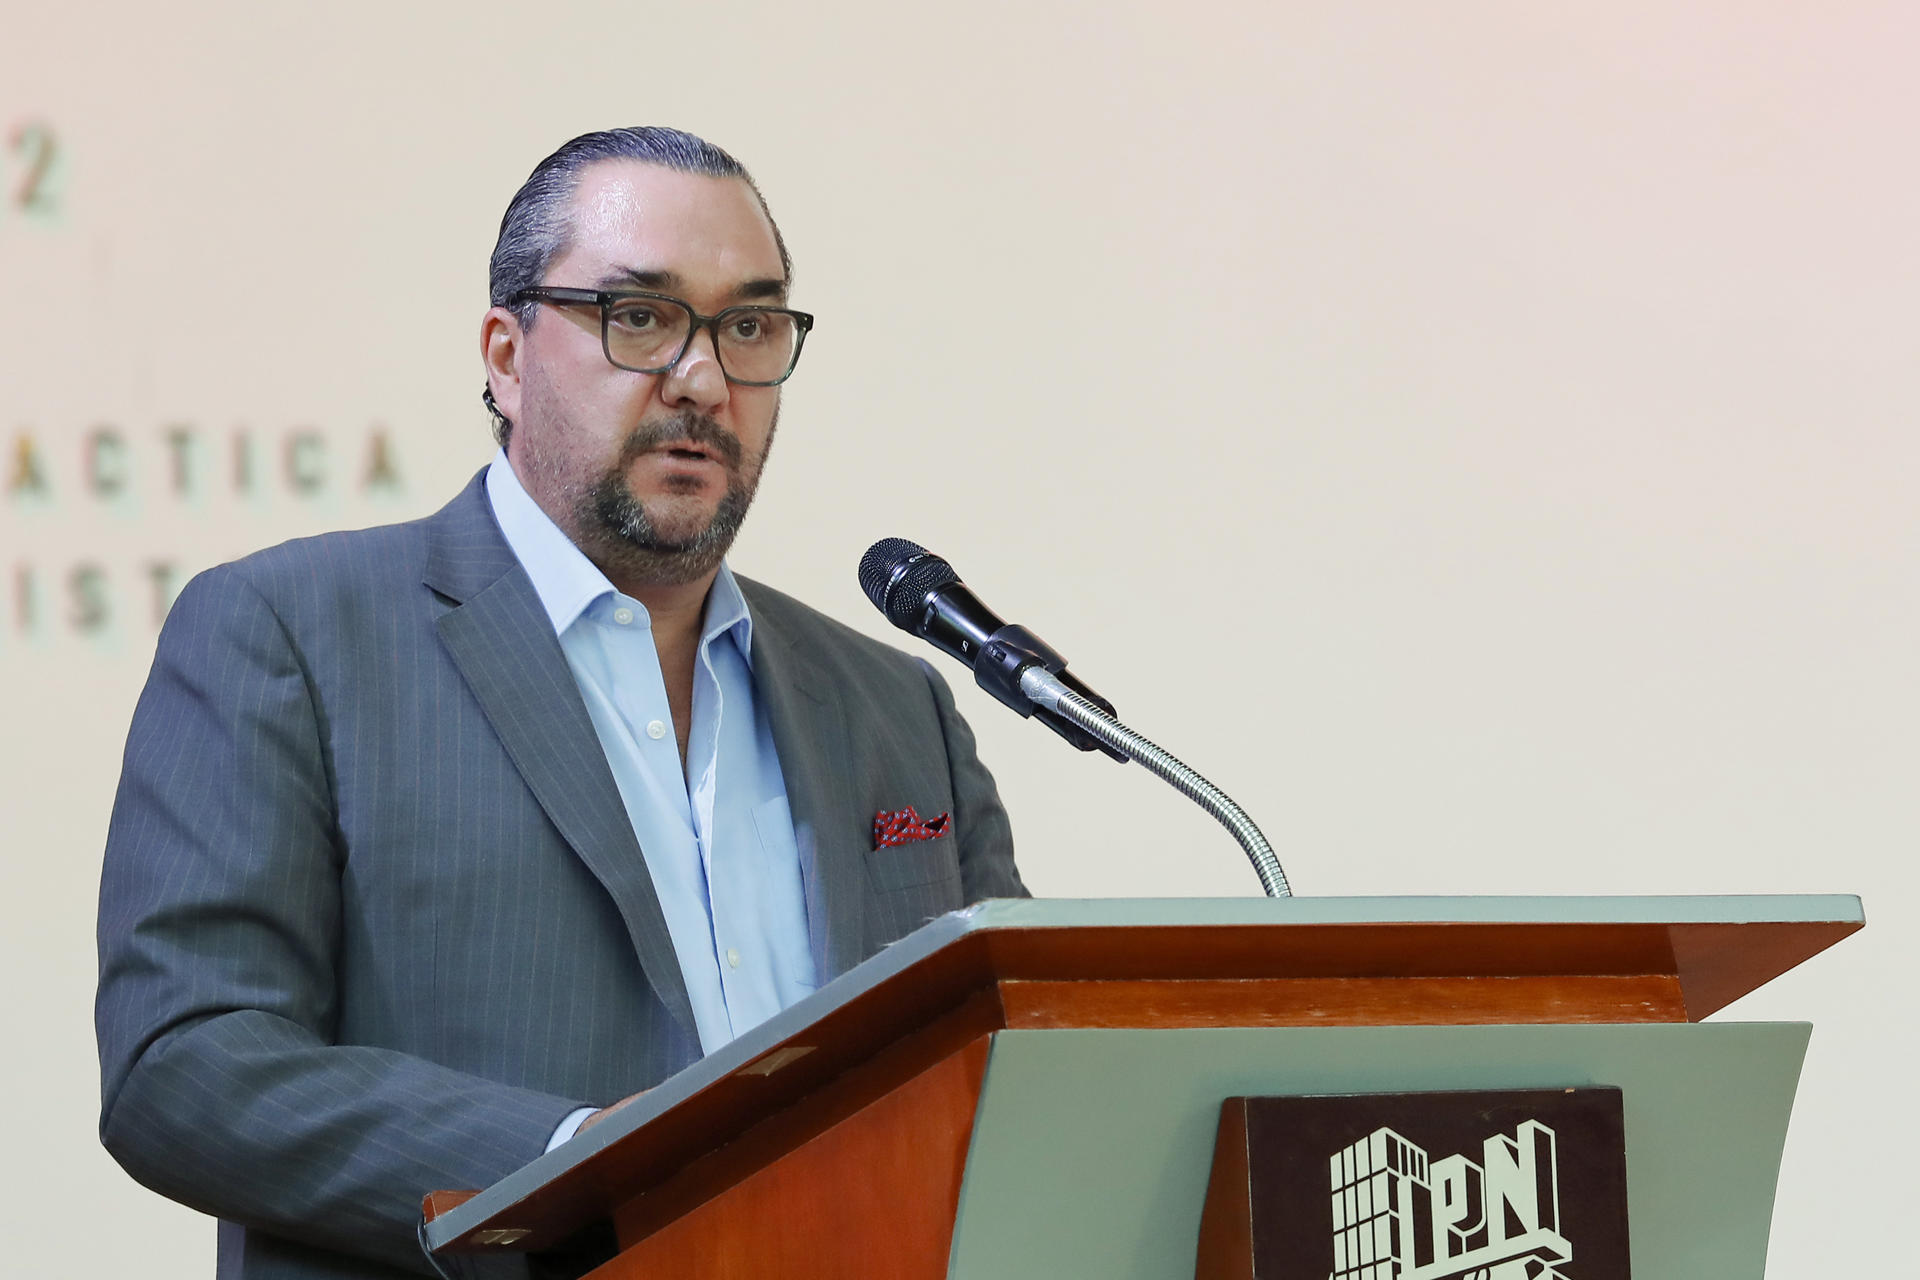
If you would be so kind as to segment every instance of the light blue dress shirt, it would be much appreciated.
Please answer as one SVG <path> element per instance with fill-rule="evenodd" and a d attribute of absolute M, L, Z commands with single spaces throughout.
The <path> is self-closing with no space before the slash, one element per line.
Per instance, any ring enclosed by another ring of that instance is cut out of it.
<path fill-rule="evenodd" d="M 487 493 L 504 537 L 528 574 L 554 626 L 608 761 L 660 901 L 689 995 L 703 1052 L 710 1053 L 812 991 L 817 984 L 808 936 L 804 891 L 786 789 L 765 710 L 756 700 L 751 665 L 751 616 L 731 572 L 723 564 L 707 598 L 696 663 L 686 764 L 683 769 L 648 613 L 640 602 L 619 592 L 526 493 L 501 451 L 487 471 Z"/>

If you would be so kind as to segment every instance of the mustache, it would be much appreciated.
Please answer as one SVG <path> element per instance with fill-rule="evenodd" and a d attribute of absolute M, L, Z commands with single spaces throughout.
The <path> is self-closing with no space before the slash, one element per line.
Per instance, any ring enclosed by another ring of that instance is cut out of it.
<path fill-rule="evenodd" d="M 708 415 L 692 411 L 683 411 L 671 417 L 637 425 L 623 443 L 620 458 L 622 470 L 646 454 L 671 445 L 692 443 L 708 447 L 731 469 L 737 469 L 742 462 L 744 451 L 739 438 Z"/>

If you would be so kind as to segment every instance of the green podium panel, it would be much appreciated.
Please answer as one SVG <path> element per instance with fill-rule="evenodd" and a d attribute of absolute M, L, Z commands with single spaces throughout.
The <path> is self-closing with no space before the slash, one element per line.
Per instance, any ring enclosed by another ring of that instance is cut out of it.
<path fill-rule="evenodd" d="M 1759 1280 L 1763 1276 L 1772 1206 L 1790 1110 L 1811 1028 L 1805 1023 L 1699 1024 L 1163 1030 L 1004 1030 L 995 1034 L 973 1132 L 950 1259 L 949 1280 L 1190 1280 L 1222 1100 L 1235 1095 L 1351 1094 L 1612 1085 L 1623 1090 L 1633 1280 Z"/>

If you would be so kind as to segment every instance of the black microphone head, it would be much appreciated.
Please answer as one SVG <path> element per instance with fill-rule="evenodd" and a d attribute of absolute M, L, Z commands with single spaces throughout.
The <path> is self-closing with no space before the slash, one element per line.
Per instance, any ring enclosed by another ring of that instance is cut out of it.
<path fill-rule="evenodd" d="M 928 593 L 958 580 L 958 575 L 946 561 L 907 539 L 887 538 L 875 542 L 862 557 L 858 573 L 861 588 L 868 598 L 896 627 L 912 632 L 919 623 Z"/>

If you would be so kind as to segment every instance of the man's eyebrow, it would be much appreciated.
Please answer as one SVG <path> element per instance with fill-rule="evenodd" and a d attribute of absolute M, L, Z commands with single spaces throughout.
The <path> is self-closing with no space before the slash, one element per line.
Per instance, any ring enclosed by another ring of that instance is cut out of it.
<path fill-rule="evenodd" d="M 745 300 L 784 300 L 788 286 L 786 280 L 769 278 L 749 281 L 737 287 L 734 291 L 733 297 Z"/>
<path fill-rule="evenodd" d="M 616 291 L 626 288 L 638 288 L 650 291 L 679 295 L 684 287 L 681 277 L 671 270 L 627 268 L 608 271 L 591 287 L 601 291 Z M 787 281 L 779 278 L 766 278 L 747 281 L 735 287 L 730 296 L 737 301 L 783 301 L 787 292 Z"/>
<path fill-rule="evenodd" d="M 613 269 L 600 277 L 594 287 L 599 290 L 608 291 L 636 287 L 652 291 L 669 292 L 677 290 L 681 287 L 681 279 L 671 270 L 654 270 L 635 268 Z"/>

